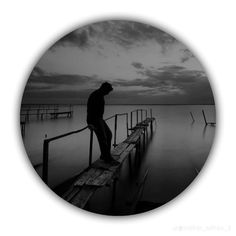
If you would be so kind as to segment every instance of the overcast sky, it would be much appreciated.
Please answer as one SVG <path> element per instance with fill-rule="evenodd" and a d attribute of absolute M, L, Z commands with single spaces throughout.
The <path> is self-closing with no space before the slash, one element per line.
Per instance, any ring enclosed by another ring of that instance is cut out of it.
<path fill-rule="evenodd" d="M 31 74 L 24 93 L 23 103 L 86 103 L 88 97 L 91 92 L 99 87 L 102 82 L 107 81 L 111 83 L 114 89 L 112 93 L 107 96 L 107 103 L 114 104 L 214 104 L 212 92 L 206 75 L 200 63 L 186 46 L 168 34 L 156 28 L 144 24 L 126 21 L 105 21 L 80 28 L 65 36 L 50 48 L 43 56 L 37 64 Z"/>

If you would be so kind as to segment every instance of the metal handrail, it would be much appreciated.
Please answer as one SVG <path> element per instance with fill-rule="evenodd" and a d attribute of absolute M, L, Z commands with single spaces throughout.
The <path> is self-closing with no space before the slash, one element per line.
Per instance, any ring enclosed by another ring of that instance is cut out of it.
<path fill-rule="evenodd" d="M 94 131 L 92 127 L 88 125 L 78 130 L 73 131 L 60 135 L 50 138 L 44 139 L 43 146 L 43 169 L 42 178 L 45 183 L 48 184 L 48 169 L 49 143 L 52 141 L 65 137 L 70 135 L 79 133 L 87 129 L 88 127 L 90 130 L 90 135 L 89 154 L 89 166 L 91 166 L 92 162 L 93 141 L 93 133 Z M 115 118 L 114 129 L 114 141 L 113 146 L 116 147 L 117 145 L 116 141 L 117 135 L 117 122 L 118 116 L 126 116 L 126 123 L 127 137 L 129 136 L 129 132 L 128 117 L 128 113 L 119 113 L 105 119 L 105 121 Z M 137 124 L 138 122 L 138 112 L 141 111 L 141 120 L 142 118 L 142 111 L 146 111 L 146 119 L 147 117 L 147 110 L 145 109 L 137 109 L 130 112 L 131 116 L 130 125 L 131 130 L 132 128 L 132 113 L 135 112 L 136 112 L 137 116 Z"/>
<path fill-rule="evenodd" d="M 133 126 L 133 113 L 136 112 L 136 124 L 140 123 L 139 122 L 139 112 L 142 112 L 140 113 L 141 115 L 141 120 L 140 122 L 144 121 L 143 120 L 143 112 L 145 112 L 145 116 L 147 119 L 147 109 L 137 109 L 133 110 L 129 113 L 131 113 L 130 120 L 130 127 L 132 130 Z"/>

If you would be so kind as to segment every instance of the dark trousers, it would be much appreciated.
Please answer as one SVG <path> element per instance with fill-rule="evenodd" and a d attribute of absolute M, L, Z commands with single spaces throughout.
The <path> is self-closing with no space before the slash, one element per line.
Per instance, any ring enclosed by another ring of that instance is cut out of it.
<path fill-rule="evenodd" d="M 107 159 L 111 158 L 111 153 L 110 155 L 111 147 L 112 133 L 110 129 L 106 123 L 103 119 L 98 119 L 100 120 L 97 120 L 89 123 L 94 126 L 94 131 L 97 137 L 100 148 L 101 154 L 101 159 Z"/>

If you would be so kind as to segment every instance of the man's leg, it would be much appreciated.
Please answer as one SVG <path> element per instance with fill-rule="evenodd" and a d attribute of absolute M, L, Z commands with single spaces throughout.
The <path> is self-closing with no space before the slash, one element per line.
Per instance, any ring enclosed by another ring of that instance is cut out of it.
<path fill-rule="evenodd" d="M 110 154 L 110 146 L 111 140 L 109 143 L 107 135 L 109 136 L 109 132 L 108 134 L 107 129 L 104 124 L 106 123 L 102 120 L 93 124 L 93 125 L 95 129 L 95 133 L 97 137 L 100 148 L 101 154 L 102 159 L 107 159 L 111 157 Z"/>
<path fill-rule="evenodd" d="M 107 122 L 103 121 L 104 125 L 104 129 L 106 134 L 106 139 L 109 152 L 110 154 L 111 148 L 112 134 L 111 130 L 110 129 L 106 123 Z"/>

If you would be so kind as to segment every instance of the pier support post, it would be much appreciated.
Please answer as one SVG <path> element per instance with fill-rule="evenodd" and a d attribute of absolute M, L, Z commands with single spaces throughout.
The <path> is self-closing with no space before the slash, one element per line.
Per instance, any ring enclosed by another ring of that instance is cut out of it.
<path fill-rule="evenodd" d="M 115 116 L 114 130 L 114 141 L 113 146 L 116 147 L 117 145 L 116 141 L 117 133 L 117 113 Z"/>
<path fill-rule="evenodd" d="M 40 109 L 37 109 L 37 119 L 39 119 L 39 115 Z"/>
<path fill-rule="evenodd" d="M 90 130 L 90 139 L 89 154 L 89 168 L 92 164 L 92 159 L 93 145 L 93 131 L 91 127 Z"/>
<path fill-rule="evenodd" d="M 127 137 L 129 136 L 129 132 L 128 119 L 128 113 L 126 113 L 126 125 Z"/>
<path fill-rule="evenodd" d="M 136 111 L 136 124 L 138 124 L 138 108 Z"/>
<path fill-rule="evenodd" d="M 48 158 L 49 144 L 48 140 L 44 140 L 43 147 L 43 168 L 42 172 L 43 170 L 42 174 L 43 182 L 44 180 L 45 184 L 48 184 Z"/>
<path fill-rule="evenodd" d="M 202 110 L 203 118 L 204 116 L 205 125 L 208 125 L 205 115 L 204 110 Z"/>
<path fill-rule="evenodd" d="M 131 174 L 132 172 L 132 164 L 131 153 L 129 153 L 128 157 L 129 163 L 129 168 Z"/>
<path fill-rule="evenodd" d="M 195 122 L 195 120 L 191 111 L 190 113 L 192 120 L 192 122 Z"/>
<path fill-rule="evenodd" d="M 151 130 L 151 135 L 153 132 L 153 122 L 152 117 L 153 119 L 152 114 L 152 109 L 150 109 L 150 112 L 151 122 L 150 126 Z"/>
<path fill-rule="evenodd" d="M 133 126 L 132 124 L 133 118 L 133 114 L 132 116 L 133 112 L 131 110 L 130 117 L 130 126 L 131 130 Z"/>
<path fill-rule="evenodd" d="M 143 150 L 145 150 L 146 144 L 146 128 L 144 128 L 143 133 Z"/>

